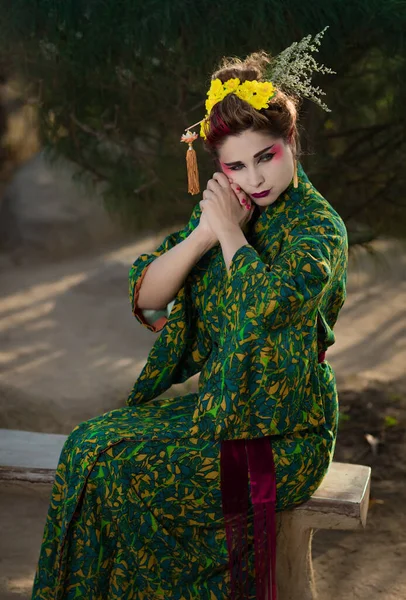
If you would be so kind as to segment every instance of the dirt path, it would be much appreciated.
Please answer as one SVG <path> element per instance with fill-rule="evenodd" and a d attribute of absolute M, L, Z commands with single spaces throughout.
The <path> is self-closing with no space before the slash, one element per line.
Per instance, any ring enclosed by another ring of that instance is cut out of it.
<path fill-rule="evenodd" d="M 122 405 L 144 363 L 155 336 L 142 328 L 132 316 L 128 300 L 127 275 L 130 265 L 139 253 L 154 249 L 162 238 L 162 234 L 141 241 L 111 248 L 103 252 L 57 263 L 14 265 L 4 258 L 0 265 L 0 427 L 69 433 L 78 422 Z M 348 600 L 379 598 L 393 600 L 406 597 L 406 537 L 405 442 L 403 433 L 406 423 L 406 335 L 406 250 L 397 243 L 383 241 L 375 244 L 379 262 L 363 251 L 351 258 L 347 300 L 335 329 L 336 343 L 328 352 L 328 358 L 336 372 L 343 416 L 335 459 L 372 465 L 374 477 L 368 525 L 364 533 L 318 532 L 315 537 L 314 554 L 320 599 L 341 598 Z M 0 544 L 0 600 L 29 599 L 51 488 L 44 486 L 6 485 L 0 496 L 1 531 Z M 375 456 L 365 437 L 366 432 L 381 441 Z M 180 386 L 174 386 L 174 393 L 181 393 Z"/>

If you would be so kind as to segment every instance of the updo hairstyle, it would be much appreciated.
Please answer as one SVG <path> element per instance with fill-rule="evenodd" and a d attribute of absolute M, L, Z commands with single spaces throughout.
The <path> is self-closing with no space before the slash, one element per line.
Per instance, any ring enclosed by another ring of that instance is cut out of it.
<path fill-rule="evenodd" d="M 265 132 L 288 143 L 290 132 L 292 136 L 294 156 L 298 160 L 300 153 L 300 143 L 297 124 L 299 102 L 294 96 L 289 96 L 278 88 L 269 103 L 269 108 L 257 110 L 253 106 L 231 93 L 213 106 L 207 123 L 205 127 L 206 138 L 204 142 L 204 147 L 218 162 L 218 151 L 224 138 L 229 135 L 236 135 L 248 129 Z M 266 65 L 271 62 L 271 56 L 264 51 L 260 51 L 251 54 L 244 59 L 223 57 L 218 68 L 212 75 L 211 80 L 218 78 L 223 83 L 232 78 L 239 78 L 241 83 L 254 80 L 264 81 L 263 76 Z"/>

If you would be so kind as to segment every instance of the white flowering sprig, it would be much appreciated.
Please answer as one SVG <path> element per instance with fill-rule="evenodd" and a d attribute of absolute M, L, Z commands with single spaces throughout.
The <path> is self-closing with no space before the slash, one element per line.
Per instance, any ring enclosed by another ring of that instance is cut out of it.
<path fill-rule="evenodd" d="M 310 34 L 302 39 L 300 42 L 295 42 L 275 57 L 264 74 L 264 79 L 271 81 L 277 87 L 287 92 L 307 98 L 316 103 L 327 112 L 332 112 L 320 98 L 321 95 L 327 95 L 318 87 L 314 87 L 311 83 L 312 73 L 317 72 L 324 74 L 336 74 L 336 72 L 324 65 L 319 65 L 311 54 L 311 52 L 318 52 L 322 37 L 329 26 L 326 26 L 322 31 L 315 35 L 313 41 Z"/>

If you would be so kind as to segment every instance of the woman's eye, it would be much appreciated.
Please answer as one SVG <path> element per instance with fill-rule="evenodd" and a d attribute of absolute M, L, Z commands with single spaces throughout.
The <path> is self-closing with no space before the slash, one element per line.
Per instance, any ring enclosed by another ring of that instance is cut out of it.
<path fill-rule="evenodd" d="M 265 154 L 261 156 L 261 161 L 264 158 L 268 159 L 272 159 L 274 155 L 274 153 L 268 153 L 266 154 Z"/>
<path fill-rule="evenodd" d="M 272 159 L 275 154 L 276 153 L 268 153 L 263 155 L 262 155 L 259 160 L 262 161 L 262 159 L 266 159 L 265 162 L 267 162 Z M 237 165 L 229 168 L 232 170 L 235 171 L 242 170 L 240 169 L 244 166 L 242 163 L 241 165 Z"/>

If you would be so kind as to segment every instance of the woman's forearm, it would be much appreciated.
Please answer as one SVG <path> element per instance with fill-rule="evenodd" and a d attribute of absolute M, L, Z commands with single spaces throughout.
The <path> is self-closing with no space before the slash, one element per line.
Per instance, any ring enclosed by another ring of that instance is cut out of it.
<path fill-rule="evenodd" d="M 198 228 L 191 232 L 187 238 L 151 262 L 146 272 L 140 288 L 137 305 L 141 309 L 152 309 L 157 310 L 164 309 L 169 302 L 174 299 L 192 268 L 211 246 L 200 232 Z"/>
<path fill-rule="evenodd" d="M 227 272 L 229 274 L 230 265 L 233 258 L 238 249 L 247 244 L 248 244 L 248 240 L 246 238 L 244 233 L 240 227 L 237 224 L 236 226 L 228 229 L 223 232 L 220 236 L 219 240 L 221 247 L 224 261 Z"/>

